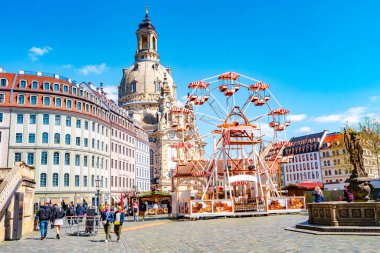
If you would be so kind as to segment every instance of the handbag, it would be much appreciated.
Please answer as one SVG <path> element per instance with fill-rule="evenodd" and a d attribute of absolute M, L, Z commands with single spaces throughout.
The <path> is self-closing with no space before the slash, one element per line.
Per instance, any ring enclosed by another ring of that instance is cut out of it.
<path fill-rule="evenodd" d="M 106 220 L 102 220 L 102 224 L 105 225 L 107 224 L 107 221 Z"/>

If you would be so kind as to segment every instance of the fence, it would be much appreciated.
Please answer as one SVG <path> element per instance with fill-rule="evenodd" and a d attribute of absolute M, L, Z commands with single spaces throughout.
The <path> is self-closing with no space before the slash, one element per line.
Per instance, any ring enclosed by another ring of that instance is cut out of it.
<path fill-rule="evenodd" d="M 80 236 L 86 236 L 95 235 L 99 232 L 98 231 L 101 226 L 100 216 L 99 215 L 91 216 L 81 215 L 83 216 L 68 216 L 64 217 L 64 223 L 63 227 L 65 230 L 65 234 L 75 235 Z"/>

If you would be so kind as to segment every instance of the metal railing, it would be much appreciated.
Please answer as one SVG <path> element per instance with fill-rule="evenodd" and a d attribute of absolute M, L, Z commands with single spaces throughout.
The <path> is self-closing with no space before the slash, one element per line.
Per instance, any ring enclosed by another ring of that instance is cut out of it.
<path fill-rule="evenodd" d="M 64 220 L 64 224 L 63 224 L 62 228 L 64 228 L 65 234 L 80 236 L 87 236 L 96 235 L 101 227 L 100 215 L 92 216 L 82 215 L 80 216 L 65 216 L 63 220 Z"/>

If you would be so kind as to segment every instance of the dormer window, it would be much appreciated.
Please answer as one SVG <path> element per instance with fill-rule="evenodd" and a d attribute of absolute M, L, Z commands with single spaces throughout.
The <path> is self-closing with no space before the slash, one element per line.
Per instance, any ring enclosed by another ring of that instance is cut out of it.
<path fill-rule="evenodd" d="M 54 91 L 60 91 L 60 85 L 56 83 L 54 85 Z"/>
<path fill-rule="evenodd" d="M 131 85 L 131 93 L 135 93 L 136 91 L 136 84 L 134 81 Z"/>
<path fill-rule="evenodd" d="M 21 80 L 20 83 L 19 88 L 26 88 L 26 84 L 27 84 L 26 80 Z"/>
<path fill-rule="evenodd" d="M 46 90 L 50 90 L 50 84 L 47 82 L 45 82 L 43 86 L 43 89 Z"/>
<path fill-rule="evenodd" d="M 33 89 L 37 89 L 38 87 L 38 81 L 32 81 L 31 88 Z"/>
<path fill-rule="evenodd" d="M 0 81 L 0 86 L 5 86 L 3 87 L 7 86 L 8 82 L 8 80 L 4 78 L 1 78 Z"/>

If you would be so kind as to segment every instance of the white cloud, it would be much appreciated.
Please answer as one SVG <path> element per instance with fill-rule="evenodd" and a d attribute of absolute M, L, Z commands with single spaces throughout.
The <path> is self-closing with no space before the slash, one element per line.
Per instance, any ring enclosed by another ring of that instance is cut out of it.
<path fill-rule="evenodd" d="M 306 133 L 314 131 L 309 127 L 307 126 L 304 126 L 295 131 L 301 133 Z"/>
<path fill-rule="evenodd" d="M 63 67 L 61 68 L 68 69 L 72 69 L 74 66 L 71 64 L 66 64 L 61 66 Z"/>
<path fill-rule="evenodd" d="M 84 75 L 87 75 L 92 73 L 97 74 L 101 74 L 105 71 L 107 67 L 105 63 L 101 63 L 103 64 L 95 65 L 88 65 L 84 66 L 78 70 Z"/>
<path fill-rule="evenodd" d="M 373 96 L 371 97 L 370 98 L 371 102 L 373 102 L 377 101 L 378 97 L 379 96 Z"/>
<path fill-rule="evenodd" d="M 103 86 L 104 90 L 107 94 L 107 98 L 111 99 L 112 100 L 117 104 L 118 102 L 118 87 L 116 86 Z"/>
<path fill-rule="evenodd" d="M 41 48 L 35 47 L 34 46 L 27 51 L 29 52 L 28 54 L 32 61 L 34 61 L 38 60 L 39 57 L 44 55 L 51 51 L 52 49 L 51 47 L 47 46 Z"/>
<path fill-rule="evenodd" d="M 290 114 L 289 116 L 289 120 L 294 122 L 298 121 L 302 121 L 303 120 L 307 117 L 306 114 Z"/>
<path fill-rule="evenodd" d="M 335 114 L 325 115 L 313 118 L 312 121 L 314 121 L 318 123 L 347 123 L 345 122 L 352 123 L 359 123 L 361 118 L 367 116 L 364 112 L 368 109 L 365 107 L 352 107 L 345 111 L 340 113 Z"/>
<path fill-rule="evenodd" d="M 184 107 L 186 103 L 187 99 L 187 96 L 182 96 L 181 98 L 177 100 L 177 106 L 180 107 Z"/>

